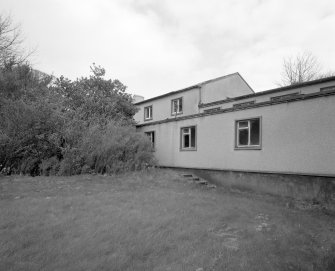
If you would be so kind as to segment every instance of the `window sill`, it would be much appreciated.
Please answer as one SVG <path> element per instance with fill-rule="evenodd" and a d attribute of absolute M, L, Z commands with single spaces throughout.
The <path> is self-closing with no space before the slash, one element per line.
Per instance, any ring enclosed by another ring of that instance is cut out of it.
<path fill-rule="evenodd" d="M 235 150 L 260 150 L 263 148 L 260 146 L 251 146 L 239 147 L 235 146 L 234 149 Z"/>
<path fill-rule="evenodd" d="M 144 121 L 150 121 L 154 119 L 152 118 L 148 119 L 144 119 Z"/>
<path fill-rule="evenodd" d="M 184 112 L 180 112 L 178 113 L 171 113 L 171 117 L 172 116 L 182 115 L 183 113 Z"/>
<path fill-rule="evenodd" d="M 197 151 L 197 149 L 195 148 L 180 148 L 180 151 Z"/>

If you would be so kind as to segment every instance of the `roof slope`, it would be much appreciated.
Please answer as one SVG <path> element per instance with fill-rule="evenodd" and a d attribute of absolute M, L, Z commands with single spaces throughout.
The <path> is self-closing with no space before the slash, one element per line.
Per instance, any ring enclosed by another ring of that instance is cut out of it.
<path fill-rule="evenodd" d="M 237 72 L 235 73 L 234 73 L 222 76 L 199 83 L 182 89 L 166 93 L 152 98 L 148 99 L 135 103 L 135 105 L 139 105 L 148 102 L 165 97 L 176 94 L 193 89 L 198 88 L 199 88 L 204 85 L 220 80 L 230 77 L 238 75 L 242 80 L 250 89 L 254 94 L 254 91 L 241 75 Z"/>

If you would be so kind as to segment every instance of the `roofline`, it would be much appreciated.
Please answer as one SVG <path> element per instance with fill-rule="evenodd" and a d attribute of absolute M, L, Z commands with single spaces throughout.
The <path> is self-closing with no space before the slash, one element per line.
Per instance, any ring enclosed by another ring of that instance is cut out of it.
<path fill-rule="evenodd" d="M 172 95 L 176 94 L 193 89 L 198 88 L 199 88 L 203 85 L 228 77 L 235 75 L 237 75 L 241 77 L 243 81 L 247 84 L 250 89 L 254 92 L 254 91 L 244 79 L 238 72 L 236 72 L 234 73 L 222 76 L 199 83 L 182 89 L 170 92 L 151 98 L 135 103 L 135 105 L 138 105 L 155 100 L 161 98 Z"/>
<path fill-rule="evenodd" d="M 219 100 L 214 102 L 201 104 L 200 103 L 199 107 L 206 107 L 218 104 L 221 104 L 236 101 L 265 95 L 270 94 L 276 93 L 284 91 L 313 85 L 326 82 L 335 81 L 335 76 L 330 76 L 332 77 L 328 77 L 314 80 L 300 83 L 292 85 L 276 88 L 268 90 L 245 95 L 232 98 L 228 98 L 223 100 Z"/>
<path fill-rule="evenodd" d="M 237 73 L 246 84 L 252 91 L 254 94 L 255 92 L 253 89 L 248 83 L 241 75 L 238 71 Z"/>
<path fill-rule="evenodd" d="M 276 105 L 280 104 L 303 101 L 324 97 L 329 96 L 335 96 L 335 90 L 330 90 L 332 91 L 319 92 L 301 95 L 290 98 L 289 99 L 273 101 L 266 101 L 253 104 L 242 107 L 231 107 L 209 112 L 203 112 L 185 116 L 169 118 L 161 120 L 154 121 L 146 123 L 137 124 L 135 125 L 137 128 L 154 125 L 185 120 L 214 115 L 229 113 L 257 108 Z"/>

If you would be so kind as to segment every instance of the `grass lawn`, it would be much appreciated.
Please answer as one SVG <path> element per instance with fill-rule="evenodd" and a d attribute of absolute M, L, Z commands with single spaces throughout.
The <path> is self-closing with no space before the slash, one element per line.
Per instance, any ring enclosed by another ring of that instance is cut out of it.
<path fill-rule="evenodd" d="M 69 177 L 0 177 L 0 270 L 178 270 L 328 270 L 335 270 L 335 216 L 320 210 L 304 210 L 293 208 L 287 208 L 284 201 L 270 196 L 232 191 L 223 188 L 211 189 L 184 180 L 179 173 L 171 170 L 153 170 L 148 172 L 132 173 L 120 176 L 97 176 L 89 175 Z"/>

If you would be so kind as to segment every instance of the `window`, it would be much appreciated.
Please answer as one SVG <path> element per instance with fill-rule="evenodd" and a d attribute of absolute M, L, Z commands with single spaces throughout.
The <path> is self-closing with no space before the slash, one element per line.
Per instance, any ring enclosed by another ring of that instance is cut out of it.
<path fill-rule="evenodd" d="M 221 107 L 214 107 L 216 108 L 212 108 L 204 110 L 204 113 L 208 113 L 215 112 L 221 110 Z"/>
<path fill-rule="evenodd" d="M 241 103 L 233 104 L 233 108 L 240 108 L 250 106 L 256 103 L 254 102 L 256 101 L 250 101 Z"/>
<path fill-rule="evenodd" d="M 182 114 L 183 109 L 182 98 L 177 98 L 179 99 L 175 99 L 171 101 L 171 114 L 173 115 Z"/>
<path fill-rule="evenodd" d="M 196 127 L 194 126 L 190 126 L 192 127 L 185 127 L 181 128 L 181 150 L 196 150 Z"/>
<path fill-rule="evenodd" d="M 252 119 L 240 120 L 236 121 L 235 126 L 236 124 L 236 137 L 235 148 L 238 149 L 260 149 L 261 147 L 261 118 L 254 118 Z"/>
<path fill-rule="evenodd" d="M 293 98 L 297 97 L 299 94 L 299 92 L 294 92 L 296 93 L 293 93 L 282 95 L 271 97 L 270 96 L 270 101 L 280 101 Z"/>
<path fill-rule="evenodd" d="M 153 131 L 148 131 L 150 132 L 145 132 L 145 133 L 149 138 L 149 139 L 152 144 L 152 148 L 155 148 L 155 132 Z"/>
<path fill-rule="evenodd" d="M 328 86 L 330 87 L 326 87 L 320 88 L 320 91 L 335 91 L 335 86 Z"/>
<path fill-rule="evenodd" d="M 144 120 L 151 120 L 152 118 L 152 106 L 147 106 L 149 107 L 144 107 Z"/>

